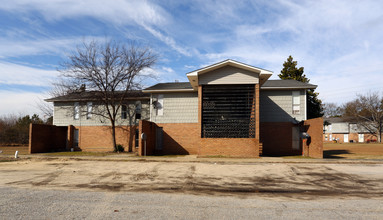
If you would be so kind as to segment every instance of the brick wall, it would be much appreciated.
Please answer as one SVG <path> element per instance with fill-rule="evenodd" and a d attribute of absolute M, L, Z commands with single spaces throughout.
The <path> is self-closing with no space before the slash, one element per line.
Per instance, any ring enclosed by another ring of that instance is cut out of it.
<path fill-rule="evenodd" d="M 146 155 L 154 155 L 155 151 L 156 139 L 156 130 L 157 126 L 155 123 L 144 120 L 141 120 L 139 123 L 139 142 L 138 155 L 140 156 L 144 156 L 145 154 L 145 142 L 141 137 L 142 133 L 145 133 L 147 138 L 146 141 Z"/>
<path fill-rule="evenodd" d="M 261 135 L 260 140 L 263 145 L 263 155 L 270 156 L 304 155 L 315 158 L 323 158 L 323 118 L 317 118 L 304 121 L 302 125 L 296 125 L 292 123 L 288 122 L 261 122 Z M 301 150 L 292 150 L 292 130 L 294 126 L 300 126 L 301 132 L 307 132 L 310 136 L 310 138 L 306 140 L 302 140 L 300 146 Z"/>
<path fill-rule="evenodd" d="M 308 156 L 314 158 L 323 158 L 323 118 L 314 118 L 316 119 L 311 119 L 304 121 L 304 127 L 310 138 L 304 140 L 302 145 L 303 147 L 303 154 L 304 156 Z"/>
<path fill-rule="evenodd" d="M 30 124 L 29 137 L 29 154 L 36 153 L 40 153 L 56 151 L 61 150 L 65 150 L 67 141 L 67 133 L 68 127 L 66 126 L 42 125 L 44 124 Z"/>
<path fill-rule="evenodd" d="M 344 134 L 342 133 L 335 133 L 337 134 L 331 133 L 327 133 L 323 135 L 323 141 L 326 142 L 332 142 L 334 138 L 338 140 L 338 143 L 344 143 Z M 349 136 L 349 141 L 350 143 L 352 139 L 354 143 L 358 143 L 359 142 L 359 138 L 358 133 L 350 133 Z M 367 133 L 365 133 L 364 136 L 364 143 L 368 142 L 366 141 L 369 140 L 377 140 L 377 137 L 374 135 Z M 327 136 L 327 141 L 326 138 L 326 134 Z M 330 138 L 330 134 L 331 136 L 331 141 Z"/>
<path fill-rule="evenodd" d="M 162 127 L 163 131 L 163 149 L 162 154 L 180 154 L 178 155 L 191 154 L 204 156 L 217 155 L 239 157 L 259 157 L 259 148 L 257 139 L 239 138 L 216 138 L 200 138 L 199 127 L 198 123 L 177 123 L 157 124 L 146 121 L 142 121 L 139 126 L 140 134 L 143 132 L 147 134 L 147 155 L 153 155 L 155 147 L 155 138 L 156 127 Z M 140 140 L 139 155 L 144 155 L 143 148 L 143 141 Z"/>
<path fill-rule="evenodd" d="M 73 146 L 74 132 L 74 128 L 75 130 L 74 126 L 70 125 L 69 124 L 67 131 L 67 138 L 66 143 L 67 141 L 66 150 L 69 150 L 75 146 Z"/>
<path fill-rule="evenodd" d="M 169 123 L 165 124 L 157 124 L 157 126 L 163 128 L 163 154 L 198 154 L 198 150 L 200 143 L 200 128 L 198 123 Z"/>
<path fill-rule="evenodd" d="M 79 146 L 75 149 L 90 152 L 105 152 L 114 151 L 113 145 L 112 132 L 111 126 L 79 126 L 74 128 L 79 130 Z M 135 147 L 135 132 L 136 126 L 116 126 L 116 143 L 123 145 L 126 151 L 136 151 Z"/>
<path fill-rule="evenodd" d="M 263 155 L 270 156 L 294 155 L 300 155 L 302 151 L 292 151 L 292 129 L 295 125 L 290 122 L 260 122 L 260 141 L 263 145 Z"/>
<path fill-rule="evenodd" d="M 257 139 L 253 138 L 201 138 L 200 152 L 199 155 L 203 156 L 216 155 L 220 156 L 220 155 L 224 156 L 239 157 L 259 157 L 259 150 L 258 143 Z"/>

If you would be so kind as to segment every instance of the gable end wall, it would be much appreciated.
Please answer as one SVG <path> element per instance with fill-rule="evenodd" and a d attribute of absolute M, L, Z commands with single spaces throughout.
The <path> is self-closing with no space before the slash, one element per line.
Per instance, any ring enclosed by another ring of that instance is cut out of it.
<path fill-rule="evenodd" d="M 259 74 L 253 72 L 230 66 L 226 66 L 206 73 L 204 73 L 198 76 L 198 81 L 200 85 L 215 84 L 255 84 L 259 83 Z"/>

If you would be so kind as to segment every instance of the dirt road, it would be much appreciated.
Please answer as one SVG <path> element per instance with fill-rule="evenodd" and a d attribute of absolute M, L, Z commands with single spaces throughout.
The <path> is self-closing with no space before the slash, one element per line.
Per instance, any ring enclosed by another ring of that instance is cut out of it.
<path fill-rule="evenodd" d="M 12 162 L 0 162 L 0 187 L 15 187 L 45 189 L 63 189 L 67 190 L 145 192 L 170 192 L 203 195 L 227 195 L 241 197 L 264 196 L 282 197 L 302 199 L 325 197 L 383 198 L 383 164 L 314 164 L 310 163 L 304 164 L 265 163 L 241 164 L 198 163 L 166 162 L 113 161 L 81 161 L 66 159 L 59 160 L 41 161 L 31 160 Z"/>

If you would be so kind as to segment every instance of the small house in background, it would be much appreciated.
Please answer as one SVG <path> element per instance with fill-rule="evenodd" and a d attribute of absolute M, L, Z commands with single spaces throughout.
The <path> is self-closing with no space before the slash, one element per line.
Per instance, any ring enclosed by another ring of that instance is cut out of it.
<path fill-rule="evenodd" d="M 368 130 L 364 128 L 356 122 L 347 118 L 339 117 L 332 118 L 325 118 L 324 121 L 326 122 L 323 128 L 323 142 L 350 143 L 364 143 L 375 142 L 377 141 L 377 137 L 369 132 Z"/>
<path fill-rule="evenodd" d="M 117 142 L 123 145 L 127 150 L 143 155 L 145 149 L 146 155 L 163 154 L 190 154 L 205 156 L 258 157 L 262 155 L 303 155 L 320 158 L 323 156 L 322 118 L 307 120 L 307 102 L 306 91 L 318 86 L 293 80 L 269 80 L 273 72 L 232 60 L 227 60 L 187 73 L 188 82 L 159 83 L 140 91 L 133 91 L 126 100 L 126 105 L 122 106 L 117 124 Z M 98 116 L 95 111 L 101 107 L 97 101 L 92 99 L 92 92 L 85 91 L 45 100 L 54 103 L 54 112 L 53 125 L 60 127 L 67 127 L 67 149 L 73 147 L 77 150 L 88 151 L 113 151 L 113 146 L 110 131 L 109 121 Z M 144 132 L 146 140 L 142 139 Z"/>

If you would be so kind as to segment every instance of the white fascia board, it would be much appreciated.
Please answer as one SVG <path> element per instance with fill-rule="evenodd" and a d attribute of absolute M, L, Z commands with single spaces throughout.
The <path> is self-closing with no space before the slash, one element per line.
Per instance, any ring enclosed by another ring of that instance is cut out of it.
<path fill-rule="evenodd" d="M 198 90 L 198 73 L 196 72 L 190 72 L 192 73 L 188 73 L 187 76 L 191 85 L 192 86 L 194 90 Z"/>

